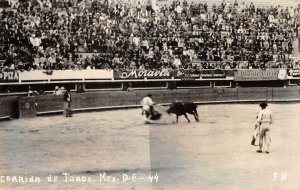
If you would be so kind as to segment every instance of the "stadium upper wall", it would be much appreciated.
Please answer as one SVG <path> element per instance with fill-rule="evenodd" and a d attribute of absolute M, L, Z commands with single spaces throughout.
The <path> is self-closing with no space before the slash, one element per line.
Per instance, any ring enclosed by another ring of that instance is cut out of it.
<path fill-rule="evenodd" d="M 187 70 L 139 70 L 133 69 L 131 70 L 122 71 L 106 70 L 57 70 L 49 72 L 41 70 L 29 71 L 22 71 L 24 72 L 8 70 L 0 72 L 0 84 L 3 85 L 9 84 L 48 83 L 64 82 L 68 81 L 72 82 L 86 82 L 105 81 L 110 82 L 119 81 L 135 81 L 139 80 L 144 81 L 155 80 L 162 81 L 166 80 L 170 81 L 187 80 L 221 80 L 244 81 L 254 81 L 275 80 L 279 80 L 300 79 L 300 69 L 240 69 L 236 70 L 228 69 L 230 70 L 218 69 L 205 69 L 195 70 L 191 69 Z"/>

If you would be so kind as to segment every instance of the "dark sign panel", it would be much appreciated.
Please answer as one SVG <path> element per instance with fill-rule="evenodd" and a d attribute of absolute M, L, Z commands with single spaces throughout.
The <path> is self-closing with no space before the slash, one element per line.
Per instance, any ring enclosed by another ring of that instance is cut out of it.
<path fill-rule="evenodd" d="M 151 79 L 164 79 L 171 78 L 171 74 L 170 71 L 166 70 L 128 70 L 126 71 L 114 71 L 114 79 L 120 80 L 133 79 L 146 79 L 144 78 Z"/>
<path fill-rule="evenodd" d="M 14 70 L 7 70 L 1 71 L 0 69 L 0 82 L 15 82 L 19 80 L 19 72 Z"/>
<path fill-rule="evenodd" d="M 192 80 L 199 79 L 201 74 L 199 70 L 176 70 L 174 73 L 174 77 L 175 79 L 179 79 L 179 78 L 183 80 Z"/>
<path fill-rule="evenodd" d="M 218 70 L 177 70 L 175 75 L 174 78 L 181 78 L 182 80 L 186 80 L 203 79 L 214 79 L 221 78 L 232 77 L 234 76 L 234 71 L 232 70 L 222 70 L 216 69 Z"/>
<path fill-rule="evenodd" d="M 205 79 L 213 79 L 220 78 L 233 77 L 234 75 L 234 71 L 232 70 L 200 70 L 191 69 L 187 70 L 140 70 L 118 71 L 114 71 L 114 79 L 118 80 L 123 79 L 146 79 L 144 78 L 151 79 L 169 79 L 173 77 L 176 79 L 186 80 Z"/>
<path fill-rule="evenodd" d="M 204 78 L 226 78 L 226 76 L 229 76 L 229 71 L 227 70 L 222 70 L 216 69 L 218 70 L 201 70 L 201 77 Z M 232 71 L 232 75 L 233 77 L 233 73 Z"/>
<path fill-rule="evenodd" d="M 247 69 L 243 70 L 239 70 L 235 71 L 235 75 L 234 80 L 237 81 L 252 81 L 269 80 L 278 80 L 279 72 L 279 70 L 277 69 L 259 70 L 256 70 Z"/>
<path fill-rule="evenodd" d="M 287 73 L 289 77 L 290 76 L 295 77 L 300 77 L 300 69 L 288 69 Z"/>

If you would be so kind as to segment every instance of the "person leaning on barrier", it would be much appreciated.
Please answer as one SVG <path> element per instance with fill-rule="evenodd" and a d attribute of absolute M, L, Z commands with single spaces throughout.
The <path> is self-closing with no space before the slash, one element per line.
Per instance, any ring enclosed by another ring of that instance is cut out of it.
<path fill-rule="evenodd" d="M 72 113 L 72 109 L 71 105 L 72 99 L 69 87 L 66 92 L 65 92 L 63 97 L 64 103 L 64 111 L 66 115 L 66 117 L 73 117 L 71 111 Z"/>
<path fill-rule="evenodd" d="M 127 91 L 130 92 L 134 91 L 133 90 L 132 84 L 131 81 L 128 85 Z"/>

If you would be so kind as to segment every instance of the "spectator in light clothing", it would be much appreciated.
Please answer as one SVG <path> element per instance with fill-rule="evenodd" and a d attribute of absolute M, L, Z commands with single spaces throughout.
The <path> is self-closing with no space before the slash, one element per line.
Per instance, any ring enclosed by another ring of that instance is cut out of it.
<path fill-rule="evenodd" d="M 141 14 L 141 5 L 139 1 L 136 7 L 137 17 L 138 20 L 140 18 Z"/>
<path fill-rule="evenodd" d="M 176 56 L 174 60 L 174 61 L 173 65 L 177 68 L 181 67 L 182 65 L 182 63 L 178 56 Z"/>
<path fill-rule="evenodd" d="M 55 90 L 53 94 L 54 95 L 62 95 L 63 93 L 61 89 L 57 86 L 56 85 Z"/>

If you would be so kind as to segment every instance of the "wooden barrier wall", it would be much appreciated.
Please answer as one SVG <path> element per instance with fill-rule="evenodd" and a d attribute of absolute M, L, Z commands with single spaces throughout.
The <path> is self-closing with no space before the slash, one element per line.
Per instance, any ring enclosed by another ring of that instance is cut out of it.
<path fill-rule="evenodd" d="M 79 94 L 73 93 L 72 96 L 72 105 L 74 110 L 88 110 L 106 108 L 114 108 L 123 107 L 140 106 L 140 100 L 150 92 L 153 96 L 153 100 L 157 103 L 170 103 L 175 100 L 192 101 L 199 103 L 230 102 L 241 102 L 264 101 L 300 101 L 300 87 L 276 88 L 269 88 L 263 87 L 261 88 L 219 88 L 197 89 L 157 90 L 148 90 L 128 92 L 126 91 L 110 91 Z M 63 110 L 63 96 L 47 95 L 34 97 L 36 105 L 35 110 L 37 114 L 54 113 L 61 113 Z M 18 101 L 18 97 L 1 97 L 0 100 L 1 104 L 0 117 L 17 117 L 16 112 L 19 108 Z M 20 97 L 22 103 L 26 102 L 26 97 Z"/>
<path fill-rule="evenodd" d="M 31 97 L 25 97 L 19 98 L 18 105 L 19 103 L 19 117 L 23 118 L 26 117 L 35 117 L 36 115 L 36 110 L 35 97 L 33 96 L 29 96 Z"/>
<path fill-rule="evenodd" d="M 100 92 L 81 94 L 72 94 L 73 104 L 72 102 L 73 109 L 77 110 L 120 107 L 135 106 L 139 106 L 141 99 L 149 93 L 153 94 L 153 100 L 157 103 L 170 103 L 175 100 L 188 101 L 192 101 L 200 103 L 221 102 L 236 102 L 269 101 L 281 101 L 300 100 L 300 88 L 296 87 L 282 88 L 268 88 L 264 87 L 262 88 L 220 88 L 198 89 L 189 89 L 167 90 L 158 90 L 136 91 L 130 92 L 122 91 L 104 92 Z M 37 96 L 36 99 L 37 106 L 36 110 L 38 114 L 54 111 L 62 111 L 63 107 L 63 103 L 62 96 L 46 95 L 48 96 Z"/>
<path fill-rule="evenodd" d="M 18 117 L 18 110 L 19 106 L 18 101 L 18 97 L 16 96 L 7 96 L 5 97 L 0 97 L 0 119 L 9 118 L 14 118 Z"/>

